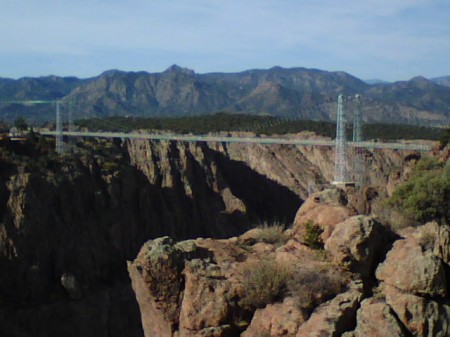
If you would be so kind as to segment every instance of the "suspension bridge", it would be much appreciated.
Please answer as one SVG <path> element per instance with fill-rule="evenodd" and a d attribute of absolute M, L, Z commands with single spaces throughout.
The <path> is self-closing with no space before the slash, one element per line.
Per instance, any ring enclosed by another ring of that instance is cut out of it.
<path fill-rule="evenodd" d="M 109 138 L 132 139 L 144 139 L 158 141 L 207 142 L 255 144 L 273 145 L 318 146 L 335 147 L 335 176 L 334 185 L 351 183 L 348 170 L 348 155 L 350 147 L 354 149 L 358 155 L 358 149 L 384 149 L 418 151 L 425 152 L 431 150 L 431 146 L 425 144 L 412 142 L 387 142 L 363 141 L 361 129 L 362 124 L 361 107 L 361 96 L 347 97 L 339 94 L 337 108 L 336 140 L 295 138 L 277 138 L 261 136 L 247 137 L 211 135 L 192 135 L 169 133 L 153 133 L 140 131 L 118 132 L 94 131 L 81 131 L 75 130 L 71 112 L 69 108 L 69 123 L 68 131 L 63 131 L 63 122 L 59 101 L 14 101 L 14 103 L 33 104 L 42 104 L 55 103 L 56 109 L 56 131 L 40 130 L 41 135 L 55 137 L 56 152 L 62 155 L 65 151 L 64 137 L 74 138 L 78 137 L 85 138 Z M 350 118 L 345 104 L 350 105 L 351 114 L 353 118 L 353 141 L 347 141 L 346 129 Z M 357 167 L 364 164 L 357 155 L 353 164 L 355 172 L 361 170 Z"/>
<path fill-rule="evenodd" d="M 167 133 L 169 134 L 137 133 L 113 132 L 69 131 L 42 131 L 39 133 L 45 136 L 80 137 L 103 138 L 140 139 L 167 141 L 202 142 L 242 143 L 246 144 L 285 145 L 310 146 L 321 146 L 336 147 L 336 141 L 331 140 L 309 139 L 285 138 L 257 137 L 241 137 L 225 136 L 203 135 L 188 135 Z M 362 142 L 348 142 L 347 147 L 356 147 L 372 149 L 388 149 L 420 151 L 430 151 L 431 147 L 423 144 L 407 143 L 400 143 L 398 142 L 392 143 L 368 141 Z"/>

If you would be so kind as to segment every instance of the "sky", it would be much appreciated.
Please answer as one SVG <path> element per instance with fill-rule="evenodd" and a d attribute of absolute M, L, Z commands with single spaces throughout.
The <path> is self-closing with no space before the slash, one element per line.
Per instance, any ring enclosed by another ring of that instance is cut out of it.
<path fill-rule="evenodd" d="M 345 71 L 361 79 L 380 79 L 388 81 L 406 80 L 419 75 L 429 78 L 450 75 L 450 0 L 181 0 L 0 0 L 0 77 L 16 78 L 54 75 L 63 76 L 92 77 L 110 69 L 129 71 L 161 72 L 173 64 L 192 69 L 197 73 L 218 72 L 234 72 L 258 68 L 270 68 L 274 66 L 315 68 L 330 71 Z"/>

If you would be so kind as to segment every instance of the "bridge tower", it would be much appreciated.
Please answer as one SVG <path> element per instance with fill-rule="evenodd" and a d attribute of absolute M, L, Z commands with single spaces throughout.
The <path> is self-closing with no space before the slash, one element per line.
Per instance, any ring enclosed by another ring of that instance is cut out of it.
<path fill-rule="evenodd" d="M 361 187 L 365 185 L 366 171 L 366 165 L 364 159 L 364 151 L 361 147 L 355 146 L 353 152 L 354 156 L 353 165 L 353 177 L 354 181 L 357 186 Z M 353 128 L 353 142 L 356 143 L 361 142 L 363 137 L 362 132 L 362 125 L 361 102 L 361 96 L 358 94 L 356 94 L 353 100 L 354 115 Z"/>
<path fill-rule="evenodd" d="M 353 142 L 360 142 L 362 139 L 362 128 L 361 107 L 361 96 L 357 93 L 354 98 L 354 112 L 353 133 Z"/>
<path fill-rule="evenodd" d="M 346 136 L 346 116 L 344 108 L 344 100 L 343 95 L 339 95 L 338 98 L 337 117 L 336 140 L 335 168 L 335 177 L 333 183 L 336 185 L 348 183 L 347 164 L 347 150 L 348 146 Z"/>
<path fill-rule="evenodd" d="M 63 132 L 63 130 L 62 119 L 61 114 L 60 103 L 58 99 L 56 102 L 56 132 L 55 141 L 56 153 L 60 155 L 64 154 Z"/>

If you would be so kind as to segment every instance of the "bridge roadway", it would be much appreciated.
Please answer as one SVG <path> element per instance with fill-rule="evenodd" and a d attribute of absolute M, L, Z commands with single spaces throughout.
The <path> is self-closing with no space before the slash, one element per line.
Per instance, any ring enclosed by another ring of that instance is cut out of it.
<path fill-rule="evenodd" d="M 192 135 L 170 134 L 157 134 L 135 133 L 112 132 L 68 131 L 63 131 L 62 136 L 82 137 L 105 138 L 139 139 L 158 140 L 170 141 L 170 140 L 190 142 L 211 142 L 242 143 L 265 144 L 271 145 L 276 144 L 311 146 L 335 146 L 335 141 L 327 140 L 283 138 L 279 138 L 241 137 L 214 136 L 210 135 Z M 372 142 L 367 141 L 363 142 L 348 142 L 349 147 L 357 147 L 375 149 L 393 149 L 404 150 L 427 151 L 431 151 L 431 146 L 422 144 L 412 143 L 400 143 Z M 40 134 L 47 136 L 57 136 L 57 131 L 41 131 Z"/>

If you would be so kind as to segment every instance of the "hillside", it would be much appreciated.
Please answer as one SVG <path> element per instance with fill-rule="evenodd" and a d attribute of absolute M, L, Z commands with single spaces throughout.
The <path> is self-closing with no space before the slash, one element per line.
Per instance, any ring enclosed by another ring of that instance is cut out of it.
<path fill-rule="evenodd" d="M 441 76 L 443 77 L 432 78 L 431 81 L 440 85 L 441 85 L 445 86 L 450 87 L 450 76 Z"/>
<path fill-rule="evenodd" d="M 408 81 L 370 85 L 346 72 L 331 72 L 313 69 L 273 67 L 269 69 L 249 70 L 237 73 L 219 73 L 197 74 L 192 70 L 173 65 L 161 73 L 127 72 L 116 70 L 107 71 L 94 78 L 82 80 L 75 78 L 60 78 L 53 76 L 34 79 L 28 78 L 16 80 L 0 79 L 0 96 L 1 100 L 46 99 L 62 99 L 64 109 L 67 113 L 69 105 L 75 116 L 79 118 L 121 115 L 154 117 L 159 116 L 185 116 L 214 113 L 218 111 L 241 112 L 256 114 L 268 114 L 278 117 L 292 117 L 302 119 L 332 120 L 335 118 L 336 98 L 339 94 L 349 95 L 362 94 L 364 98 L 363 115 L 365 120 L 371 122 L 387 122 L 442 125 L 450 124 L 450 88 L 419 76 Z M 2 104 L 0 107 L 3 118 L 11 120 L 24 112 L 29 119 L 38 121 L 53 119 L 54 109 L 48 107 L 37 109 L 32 113 L 31 108 L 15 105 Z"/>

